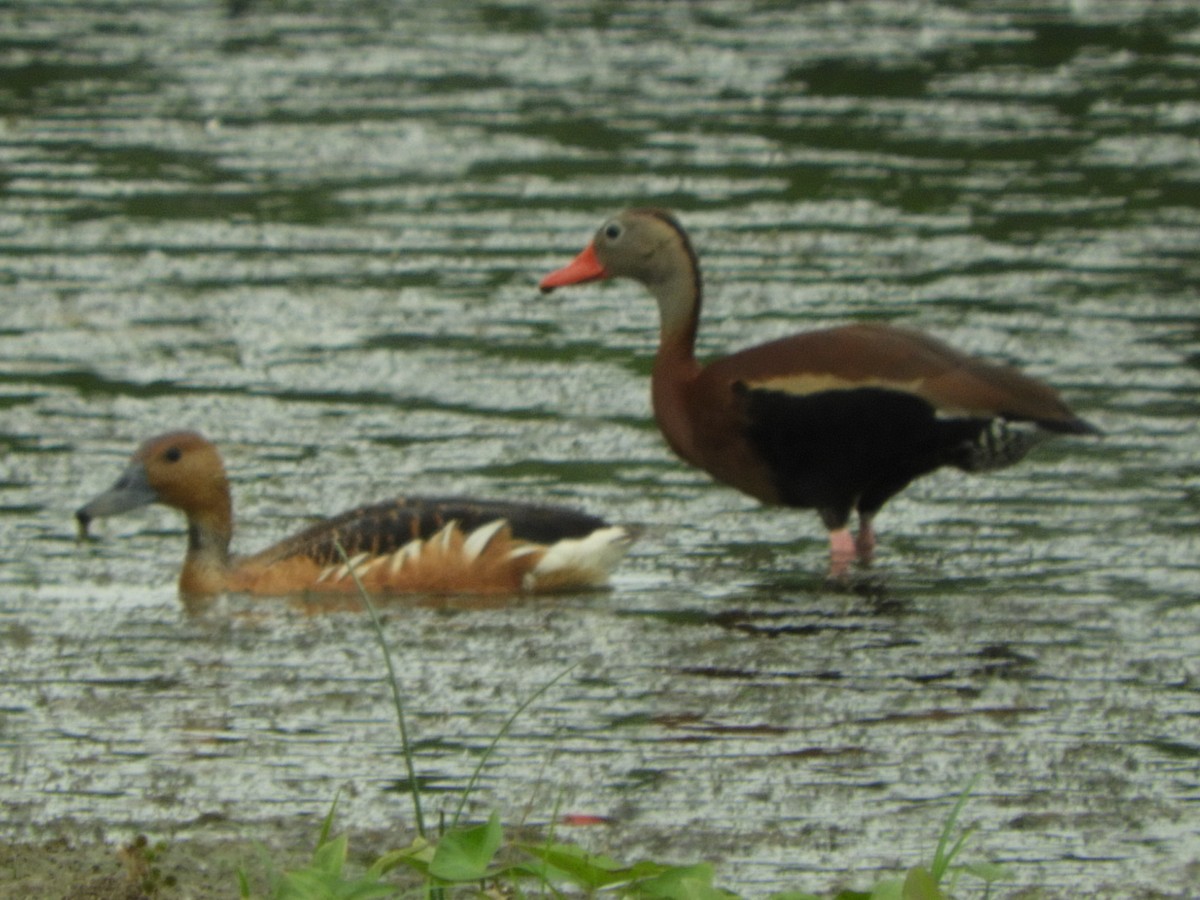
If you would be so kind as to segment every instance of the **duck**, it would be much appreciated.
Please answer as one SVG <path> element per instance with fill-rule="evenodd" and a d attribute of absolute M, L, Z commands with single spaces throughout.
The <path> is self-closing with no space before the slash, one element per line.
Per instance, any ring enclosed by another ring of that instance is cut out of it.
<path fill-rule="evenodd" d="M 643 285 L 657 302 L 660 322 L 659 343 L 651 374 L 651 402 L 657 425 L 674 454 L 719 481 L 769 505 L 816 510 L 829 536 L 829 578 L 843 579 L 855 563 L 870 563 L 878 546 L 874 520 L 885 503 L 918 478 L 947 466 L 976 474 L 1012 466 L 1049 435 L 1098 435 L 1098 428 L 1074 414 L 1053 388 L 1010 367 L 965 354 L 936 338 L 908 328 L 867 321 L 799 333 L 766 342 L 702 364 L 694 353 L 702 309 L 702 279 L 698 256 L 685 229 L 673 213 L 658 208 L 632 208 L 608 218 L 572 262 L 540 279 L 541 292 L 604 279 L 630 279 Z M 857 534 L 849 527 L 857 514 Z"/>
<path fill-rule="evenodd" d="M 149 438 L 139 446 L 114 484 L 74 512 L 81 538 L 87 538 L 92 521 L 158 503 L 180 511 L 187 519 L 187 548 L 177 587 L 186 600 L 226 593 L 273 595 L 357 593 L 357 581 L 371 594 L 539 594 L 603 587 L 633 540 L 633 531 L 589 514 L 559 506 L 451 497 L 400 497 L 352 509 L 322 520 L 253 555 L 237 556 L 229 552 L 234 523 L 230 486 L 222 457 L 211 441 L 196 431 L 172 431 Z"/>

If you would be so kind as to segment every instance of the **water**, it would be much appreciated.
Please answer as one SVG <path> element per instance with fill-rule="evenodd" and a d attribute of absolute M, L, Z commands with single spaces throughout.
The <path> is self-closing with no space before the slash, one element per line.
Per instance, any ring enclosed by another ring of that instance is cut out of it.
<path fill-rule="evenodd" d="M 70 511 L 114 478 L 134 444 L 168 427 L 198 427 L 221 444 L 232 474 L 243 550 L 268 544 L 317 515 L 406 491 L 565 501 L 647 529 L 608 593 L 502 604 L 396 603 L 386 618 L 432 808 L 452 810 L 481 753 L 523 699 L 575 666 L 521 715 L 490 761 L 470 809 L 544 824 L 558 811 L 609 816 L 612 825 L 567 836 L 626 857 L 716 861 L 720 882 L 748 894 L 870 880 L 929 856 L 954 797 L 978 775 L 965 818 L 980 825 L 966 858 L 1011 862 L 1016 882 L 1058 896 L 1190 893 L 1199 859 L 1197 435 L 1200 16 L 1189 3 L 829 4 L 490 3 L 252 3 L 240 16 L 215 3 L 63 2 L 0 9 L 0 560 L 2 837 L 261 834 L 279 823 L 310 839 L 338 789 L 343 822 L 408 843 L 412 821 L 380 654 L 363 615 L 312 615 L 290 602 L 230 600 L 194 615 L 173 594 L 181 524 L 165 509 L 104 525 L 98 544 L 77 544 Z M 656 340 L 653 305 L 630 283 L 538 295 L 537 277 L 571 258 L 606 213 L 637 202 L 673 207 L 693 233 L 710 287 L 700 348 L 708 355 L 852 317 L 905 322 L 1052 381 L 1107 437 L 1050 444 L 1022 467 L 982 478 L 943 474 L 918 483 L 884 512 L 879 564 L 849 592 L 824 587 L 825 543 L 815 515 L 765 510 L 670 458 L 648 416 L 648 371 Z"/>

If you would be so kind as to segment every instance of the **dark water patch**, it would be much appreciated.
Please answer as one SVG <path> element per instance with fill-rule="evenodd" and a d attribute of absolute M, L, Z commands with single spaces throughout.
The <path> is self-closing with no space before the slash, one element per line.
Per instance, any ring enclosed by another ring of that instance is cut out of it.
<path fill-rule="evenodd" d="M 632 358 L 627 349 L 608 345 L 580 337 L 561 325 L 522 321 L 513 323 L 522 333 L 510 338 L 500 338 L 443 334 L 389 332 L 368 337 L 361 344 L 363 349 L 402 352 L 436 349 L 535 365 L 562 361 L 565 354 L 573 364 L 595 363 L 619 366 L 637 375 L 648 375 L 653 364 L 652 357 Z M 531 342 L 530 335 L 539 339 Z"/>
<path fill-rule="evenodd" d="M 641 141 L 639 130 L 632 127 L 622 127 L 602 118 L 580 115 L 577 110 L 547 108 L 540 104 L 531 104 L 527 110 L 530 119 L 512 127 L 512 131 L 532 137 L 545 139 L 558 146 L 579 148 L 588 154 L 583 160 L 552 153 L 547 154 L 546 167 L 540 174 L 563 178 L 573 176 L 601 176 L 628 171 L 627 167 L 609 156 L 612 151 L 637 146 Z M 476 177 L 494 177 L 507 173 L 506 161 L 493 163 L 478 161 L 470 173 Z"/>
<path fill-rule="evenodd" d="M 347 217 L 347 212 L 336 198 L 336 190 L 319 190 L 310 185 L 301 190 L 257 190 L 244 188 L 212 187 L 196 191 L 167 191 L 123 199 L 119 204 L 119 213 L 131 219 L 145 219 L 157 221 L 176 218 L 185 220 L 206 219 L 224 220 L 244 216 L 256 221 L 274 221 L 307 224 L 332 223 Z M 73 214 L 83 220 L 90 218 L 94 212 L 80 210 Z"/>
<path fill-rule="evenodd" d="M 277 32 L 264 31 L 259 33 L 230 34 L 222 39 L 219 44 L 219 50 L 222 56 L 235 57 L 282 51 L 286 45 L 286 39 Z M 230 0 L 231 16 L 240 16 L 255 0 Z"/>
<path fill-rule="evenodd" d="M 380 789 L 386 794 L 411 796 L 415 785 L 416 789 L 422 794 L 446 794 L 462 790 L 466 782 L 441 779 L 437 776 L 420 776 L 416 780 L 402 779 L 393 779 L 383 784 Z"/>
<path fill-rule="evenodd" d="M 624 772 L 622 778 L 611 783 L 611 787 L 618 791 L 631 791 L 652 788 L 665 784 L 675 774 L 669 770 L 650 768 L 634 768 Z"/>
<path fill-rule="evenodd" d="M 799 83 L 807 93 L 820 96 L 901 97 L 916 97 L 924 94 L 936 68 L 931 64 L 914 63 L 909 65 L 888 61 L 844 59 L 826 59 L 790 68 L 783 77 L 785 83 Z"/>
<path fill-rule="evenodd" d="M 60 157 L 65 162 L 92 164 L 95 168 L 95 175 L 120 181 L 158 180 L 181 181 L 213 187 L 237 178 L 233 171 L 217 162 L 213 155 L 202 151 L 160 147 L 152 144 L 116 144 L 91 141 L 70 140 L 43 144 L 40 149 L 52 158 Z"/>
<path fill-rule="evenodd" d="M 1200 759 L 1200 745 L 1175 740 L 1158 739 L 1145 741 L 1143 745 L 1170 759 L 1181 760 L 1195 760 Z"/>
<path fill-rule="evenodd" d="M 126 92 L 135 87 L 140 90 L 151 90 L 159 73 L 142 62 L 69 62 L 64 60 L 34 59 L 26 62 L 0 64 L 0 106 L 8 115 L 33 113 L 45 106 L 76 104 L 105 97 L 112 93 Z M 45 43 L 21 46 L 3 40 L 0 45 L 6 51 L 36 52 L 49 50 Z"/>
<path fill-rule="evenodd" d="M 0 504 L 0 516 L 6 516 L 27 517 L 41 511 L 41 507 L 37 505 L 22 505 Z M 0 490 L 5 490 L 7 486 L 0 484 Z M 19 487 L 25 487 L 24 485 L 20 485 Z"/>
<path fill-rule="evenodd" d="M 79 369 L 65 369 L 24 373 L 0 372 L 0 383 L 15 384 L 28 384 L 32 382 L 48 388 L 68 388 L 87 398 L 110 396 L 132 396 L 146 399 L 187 393 L 198 388 L 163 380 L 153 380 L 145 382 L 109 378 L 91 370 Z"/>
<path fill-rule="evenodd" d="M 23 394 L 6 394 L 0 397 L 0 409 L 11 409 L 16 407 L 23 406 L 36 402 L 41 396 L 41 394 L 31 393 Z"/>
<path fill-rule="evenodd" d="M 1200 19 L 1194 12 L 1190 14 L 1168 14 L 1164 16 L 1123 23 L 1094 23 L 1064 20 L 1052 21 L 1029 21 L 1035 36 L 1030 46 L 1029 63 L 1046 68 L 1054 68 L 1068 62 L 1086 49 L 1097 48 L 1114 51 L 1126 51 L 1142 57 L 1151 57 L 1169 54 L 1176 49 L 1178 35 L 1196 27 Z"/>
<path fill-rule="evenodd" d="M 471 94 L 479 92 L 509 89 L 513 86 L 510 80 L 493 74 L 487 75 L 480 73 L 456 72 L 420 74 L 406 78 L 407 89 L 419 94 Z M 394 77 L 389 77 L 389 81 L 394 84 Z"/>
<path fill-rule="evenodd" d="M 582 484 L 607 481 L 620 475 L 626 466 L 626 462 L 605 463 L 594 460 L 569 461 L 532 458 L 502 465 L 487 466 L 477 470 L 478 474 L 501 482 L 518 481 L 524 483 L 543 481 L 564 484 Z"/>
<path fill-rule="evenodd" d="M 0 441 L 8 451 L 14 454 L 27 454 L 31 455 L 62 452 L 70 445 L 64 443 L 48 442 L 43 435 L 35 434 L 0 433 Z M 28 487 L 28 483 L 12 481 L 14 487 Z"/>
<path fill-rule="evenodd" d="M 478 7 L 478 14 L 481 25 L 488 29 L 495 29 L 517 34 L 541 33 L 549 24 L 552 19 L 546 10 L 536 5 L 502 4 L 483 3 Z"/>
<path fill-rule="evenodd" d="M 1046 709 L 1021 707 L 1005 708 L 983 707 L 962 710 L 958 709 L 935 708 L 897 713 L 892 713 L 878 718 L 857 720 L 861 724 L 872 726 L 884 726 L 904 722 L 932 724 L 951 722 L 965 718 L 982 717 L 1003 722 L 1025 716 L 1044 714 Z"/>

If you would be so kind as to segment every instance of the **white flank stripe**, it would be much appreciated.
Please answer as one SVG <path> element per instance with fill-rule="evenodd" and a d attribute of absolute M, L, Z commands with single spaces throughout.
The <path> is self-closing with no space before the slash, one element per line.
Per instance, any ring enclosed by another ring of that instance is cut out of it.
<path fill-rule="evenodd" d="M 458 526 L 457 520 L 453 520 L 441 529 L 431 540 L 440 540 L 441 549 L 445 550 L 449 549 L 452 537 Z"/>
<path fill-rule="evenodd" d="M 472 562 L 480 556 L 490 543 L 492 539 L 506 524 L 505 519 L 497 519 L 474 530 L 468 537 L 464 544 L 463 551 L 467 561 Z"/>
<path fill-rule="evenodd" d="M 508 559 L 516 559 L 526 555 L 537 553 L 543 551 L 543 546 L 536 544 L 525 544 L 514 548 L 508 555 Z"/>
<path fill-rule="evenodd" d="M 415 562 L 420 556 L 423 542 L 419 539 L 414 539 L 397 550 L 389 559 L 388 571 L 389 575 L 396 575 L 402 570 L 406 562 L 411 559 Z"/>
<path fill-rule="evenodd" d="M 360 579 L 364 578 L 369 573 L 379 566 L 385 561 L 386 557 L 376 556 L 364 565 L 355 569 L 356 573 Z"/>
<path fill-rule="evenodd" d="M 362 561 L 368 558 L 368 554 L 364 552 L 354 556 L 345 564 L 337 568 L 332 580 L 335 582 L 341 581 L 349 577 L 351 568 L 357 568 Z"/>

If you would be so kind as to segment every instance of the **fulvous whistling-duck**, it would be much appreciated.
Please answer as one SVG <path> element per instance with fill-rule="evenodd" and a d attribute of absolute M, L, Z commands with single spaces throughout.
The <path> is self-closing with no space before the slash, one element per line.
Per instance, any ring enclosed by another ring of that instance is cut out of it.
<path fill-rule="evenodd" d="M 479 593 L 548 592 L 601 586 L 632 541 L 628 531 L 595 517 L 562 507 L 451 498 L 439 499 L 401 498 L 357 508 L 320 522 L 256 554 L 236 558 L 229 553 L 233 522 L 229 484 L 217 447 L 198 433 L 178 430 L 151 438 L 141 445 L 116 483 L 75 512 L 82 535 L 93 519 L 119 514 L 156 502 L 178 509 L 187 516 L 187 551 L 179 581 L 180 594 L 191 598 L 226 592 L 279 595 L 307 592 L 353 592 L 357 588 L 336 545 L 341 544 L 365 589 L 373 593 Z"/>
<path fill-rule="evenodd" d="M 656 420 L 669 445 L 681 458 L 764 503 L 816 509 L 830 535 L 830 576 L 843 576 L 855 557 L 868 561 L 876 545 L 872 521 L 884 503 L 917 477 L 947 465 L 974 473 L 1012 465 L 1049 433 L 1094 434 L 1098 429 L 1074 415 L 1052 388 L 1015 370 L 971 357 L 916 331 L 873 323 L 859 323 L 794 335 L 755 346 L 701 366 L 694 354 L 702 297 L 700 266 L 687 234 L 673 215 L 658 209 L 630 209 L 607 220 L 573 262 L 541 279 L 541 291 L 594 280 L 626 277 L 642 283 L 656 299 L 660 315 L 660 342 L 652 373 L 652 402 Z M 851 512 L 858 512 L 860 527 L 856 538 L 847 529 Z"/>

